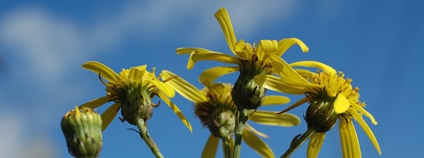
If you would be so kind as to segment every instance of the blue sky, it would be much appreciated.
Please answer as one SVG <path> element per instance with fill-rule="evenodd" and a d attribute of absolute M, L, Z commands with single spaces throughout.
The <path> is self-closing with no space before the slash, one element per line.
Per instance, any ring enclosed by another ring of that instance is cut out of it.
<path fill-rule="evenodd" d="M 177 47 L 202 47 L 221 52 L 230 53 L 219 25 L 213 15 L 220 7 L 226 7 L 230 14 L 237 38 L 253 43 L 263 39 L 280 39 L 290 37 L 296 37 L 304 41 L 311 50 L 306 55 L 295 45 L 282 57 L 289 62 L 304 60 L 317 60 L 328 64 L 353 79 L 352 85 L 360 88 L 361 99 L 380 124 L 374 126 L 366 119 L 377 138 L 383 151 L 381 157 L 418 157 L 424 154 L 422 147 L 424 139 L 420 134 L 424 132 L 422 114 L 424 109 L 419 100 L 423 95 L 424 84 L 420 84 L 423 71 L 424 48 L 423 1 L 347 1 L 326 0 L 317 2 L 287 0 L 262 2 L 250 1 L 227 2 L 167 1 L 90 2 L 80 1 L 67 2 L 49 1 L 6 1 L 0 1 L 0 109 L 0 157 L 71 157 L 67 151 L 65 140 L 60 129 L 61 118 L 67 111 L 92 99 L 105 95 L 104 88 L 95 74 L 80 67 L 83 63 L 91 60 L 100 61 L 116 71 L 133 66 L 147 64 L 149 69 L 156 67 L 158 72 L 165 69 L 174 72 L 200 88 L 197 78 L 203 69 L 221 64 L 216 62 L 200 62 L 191 70 L 186 69 L 187 56 L 174 54 Z M 173 100 L 193 125 L 193 134 L 185 127 L 165 104 L 154 110 L 153 118 L 148 122 L 151 135 L 158 145 L 165 157 L 199 157 L 209 134 L 209 130 L 201 126 L 199 119 L 195 117 L 192 104 L 178 94 Z M 101 157 L 154 157 L 137 133 L 126 129 L 135 127 L 116 119 L 104 133 L 104 144 Z M 287 149 L 291 139 L 307 129 L 303 120 L 299 126 L 291 128 L 267 127 L 250 123 L 257 129 L 269 135 L 271 139 L 265 139 L 278 157 Z M 319 157 L 342 157 L 338 131 L 335 127 L 327 135 Z M 355 124 L 364 157 L 378 157 L 377 152 L 360 127 Z M 242 148 L 242 157 L 260 157 L 245 144 Z M 235 82 L 237 73 L 218 79 L 223 82 Z M 292 157 L 306 157 L 304 144 Z M 305 105 L 290 112 L 301 117 L 306 109 Z M 287 105 L 262 108 L 269 110 L 283 110 Z M 98 111 L 103 112 L 106 107 L 100 107 Z M 222 151 L 218 152 L 217 157 L 222 157 Z M 295 96 L 292 101 L 300 98 Z"/>

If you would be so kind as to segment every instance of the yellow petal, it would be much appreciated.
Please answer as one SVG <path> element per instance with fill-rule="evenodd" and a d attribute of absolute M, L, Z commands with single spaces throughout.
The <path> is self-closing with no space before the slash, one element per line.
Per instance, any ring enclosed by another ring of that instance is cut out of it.
<path fill-rule="evenodd" d="M 281 56 L 294 44 L 298 44 L 304 53 L 309 51 L 309 49 L 300 39 L 294 38 L 286 38 L 284 39 L 283 39 L 278 42 L 278 46 L 279 50 L 278 49 L 278 54 L 275 54 L 280 57 Z"/>
<path fill-rule="evenodd" d="M 275 40 L 260 40 L 259 44 L 258 45 L 257 51 L 258 57 L 260 61 L 265 59 L 270 55 L 276 55 L 278 52 L 278 42 Z"/>
<path fill-rule="evenodd" d="M 166 84 L 161 81 L 154 79 L 155 80 L 150 80 L 151 83 L 155 85 L 155 87 L 159 89 L 160 92 L 164 94 L 169 98 L 173 98 L 175 95 L 175 91 L 170 86 Z"/>
<path fill-rule="evenodd" d="M 201 158 L 215 158 L 216 153 L 217 151 L 219 140 L 219 138 L 214 136 L 211 134 L 208 139 L 205 146 L 203 151 L 202 154 Z"/>
<path fill-rule="evenodd" d="M 146 69 L 147 65 L 143 65 L 139 66 L 130 68 L 129 73 L 130 78 L 132 81 L 136 81 L 141 79 L 144 75 L 144 74 L 146 71 Z"/>
<path fill-rule="evenodd" d="M 275 71 L 283 77 L 288 77 L 301 83 L 310 83 L 300 75 L 285 61 L 279 56 L 273 55 L 272 54 L 269 58 L 272 66 Z"/>
<path fill-rule="evenodd" d="M 80 106 L 81 107 L 88 107 L 93 109 L 98 107 L 110 101 L 110 98 L 106 96 L 103 97 L 94 99 Z"/>
<path fill-rule="evenodd" d="M 294 62 L 290 64 L 289 65 L 293 67 L 299 67 L 297 66 L 304 67 L 317 68 L 323 70 L 325 72 L 332 74 L 336 74 L 336 70 L 330 66 L 320 62 L 316 61 L 297 61 L 299 62 Z"/>
<path fill-rule="evenodd" d="M 253 149 L 259 154 L 263 157 L 270 158 L 274 158 L 275 156 L 273 152 L 268 145 L 264 142 L 258 137 L 250 131 L 245 128 L 243 132 L 242 139 L 245 143 Z"/>
<path fill-rule="evenodd" d="M 235 51 L 235 53 L 240 59 L 249 60 L 249 56 L 251 59 L 253 52 L 253 51 L 250 44 L 244 42 L 244 40 L 240 40 L 240 41 L 236 43 L 234 53 Z"/>
<path fill-rule="evenodd" d="M 239 59 L 233 56 L 217 52 L 214 52 L 206 49 L 198 48 L 178 48 L 177 50 L 177 54 L 185 54 L 188 52 L 190 52 L 190 56 L 187 65 L 187 69 L 191 69 L 193 68 L 195 63 L 199 61 L 206 60 L 213 60 L 226 63 L 235 64 L 239 63 Z"/>
<path fill-rule="evenodd" d="M 230 50 L 234 52 L 234 48 L 236 44 L 237 40 L 234 31 L 231 21 L 230 17 L 226 9 L 227 8 L 220 8 L 214 15 L 217 20 L 219 23 L 226 39 L 227 41 L 228 47 L 229 45 Z"/>
<path fill-rule="evenodd" d="M 314 73 L 308 70 L 302 69 L 293 69 L 303 77 L 306 79 L 311 79 Z"/>
<path fill-rule="evenodd" d="M 180 119 L 183 123 L 190 131 L 191 133 L 192 131 L 192 127 L 188 120 L 187 120 L 178 107 L 165 96 L 163 95 L 165 94 L 159 93 L 158 94 L 158 95 L 172 110 Z"/>
<path fill-rule="evenodd" d="M 101 116 L 102 120 L 102 130 L 104 131 L 109 125 L 115 117 L 119 110 L 121 106 L 121 104 L 120 103 L 116 103 L 114 104 L 107 109 Z"/>
<path fill-rule="evenodd" d="M 216 79 L 224 75 L 231 73 L 236 72 L 239 70 L 238 66 L 234 67 L 224 66 L 220 66 L 216 67 L 210 68 L 202 72 L 199 78 L 199 82 L 200 82 L 206 86 L 208 86 L 212 84 Z"/>
<path fill-rule="evenodd" d="M 258 131 L 247 123 L 245 123 L 245 128 L 250 131 L 256 135 L 261 136 L 259 137 L 269 138 L 269 136 L 263 133 Z"/>
<path fill-rule="evenodd" d="M 371 141 L 374 146 L 380 155 L 381 155 L 381 150 L 377 140 L 375 136 L 372 131 L 367 124 L 363 119 L 362 116 L 357 113 L 353 113 L 353 116 L 358 123 L 359 123 L 361 127 L 367 135 L 368 137 Z"/>
<path fill-rule="evenodd" d="M 172 87 L 176 91 L 185 98 L 195 103 L 207 102 L 207 99 L 205 95 L 202 91 L 198 89 L 194 86 L 185 80 L 181 77 L 176 77 L 166 82 L 166 84 L 167 84 Z M 177 75 L 169 71 L 165 70 L 163 70 L 161 74 L 162 79 L 166 79 L 171 77 L 173 76 L 177 76 Z"/>
<path fill-rule="evenodd" d="M 252 110 L 250 110 L 249 113 L 249 120 L 253 121 L 260 124 L 272 126 L 280 126 L 289 127 L 294 126 L 300 124 L 300 119 L 296 116 L 292 114 L 287 113 L 279 114 L 278 113 L 274 111 L 270 111 L 258 110 L 256 112 Z"/>
<path fill-rule="evenodd" d="M 317 132 L 313 133 L 310 139 L 307 150 L 307 157 L 310 158 L 315 158 L 317 157 L 319 153 L 321 148 L 324 141 L 325 135 L 325 133 L 320 133 Z"/>
<path fill-rule="evenodd" d="M 309 90 L 304 87 L 297 86 L 293 86 L 282 82 L 281 79 L 281 78 L 275 76 L 262 74 L 260 75 L 256 75 L 254 78 L 255 83 L 264 87 L 267 89 L 274 90 L 272 91 L 277 91 L 289 94 L 303 94 Z"/>
<path fill-rule="evenodd" d="M 361 156 L 360 146 L 358 140 L 357 136 L 356 131 L 351 120 L 348 118 L 340 118 L 339 121 L 340 119 L 339 129 L 341 142 L 343 157 L 346 158 L 360 158 Z"/>
<path fill-rule="evenodd" d="M 345 112 L 349 109 L 350 105 L 350 103 L 348 99 L 342 94 L 340 92 L 337 97 L 335 101 L 334 102 L 334 109 L 336 114 L 341 114 Z"/>
<path fill-rule="evenodd" d="M 99 74 L 104 78 L 111 83 L 115 84 L 123 82 L 120 76 L 115 72 L 111 69 L 105 65 L 99 62 L 93 61 L 89 61 L 85 63 L 81 66 L 84 68 L 94 72 L 97 74 Z"/>
<path fill-rule="evenodd" d="M 290 102 L 290 99 L 288 97 L 284 96 L 270 95 L 266 95 L 262 103 L 262 106 L 275 105 L 277 105 L 286 104 Z"/>
<path fill-rule="evenodd" d="M 351 102 L 351 106 L 355 109 L 357 110 L 362 114 L 368 117 L 374 125 L 375 125 L 379 124 L 377 122 L 371 114 L 362 107 L 358 105 L 355 103 Z"/>

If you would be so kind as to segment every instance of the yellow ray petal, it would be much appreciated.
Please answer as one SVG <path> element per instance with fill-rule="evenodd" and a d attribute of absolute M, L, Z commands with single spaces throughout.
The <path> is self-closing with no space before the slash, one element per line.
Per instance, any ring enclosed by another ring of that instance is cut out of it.
<path fill-rule="evenodd" d="M 278 113 L 279 114 L 280 114 L 290 111 L 290 110 L 299 106 L 311 100 L 307 97 L 306 97 L 304 98 L 303 98 L 299 100 L 292 105 L 287 108 L 284 110 Z"/>
<path fill-rule="evenodd" d="M 202 154 L 201 158 L 215 158 L 216 153 L 217 151 L 219 140 L 219 138 L 214 136 L 211 134 L 208 139 L 205 146 L 203 151 Z"/>
<path fill-rule="evenodd" d="M 263 133 L 258 131 L 247 123 L 245 123 L 245 128 L 250 131 L 256 135 L 257 135 L 264 138 L 269 138 L 269 136 Z"/>
<path fill-rule="evenodd" d="M 172 98 L 175 96 L 175 92 L 174 89 L 172 89 L 169 85 L 164 83 L 161 81 L 154 79 L 155 80 L 150 80 L 151 83 L 155 85 L 155 87 L 159 89 L 159 91 L 167 96 L 167 97 Z"/>
<path fill-rule="evenodd" d="M 278 53 L 278 42 L 275 40 L 260 40 L 260 41 L 257 48 L 257 52 L 259 60 L 262 60 L 266 59 L 269 55 L 274 55 Z"/>
<path fill-rule="evenodd" d="M 240 40 L 240 41 L 236 43 L 235 49 L 234 51 L 237 56 L 241 59 L 248 60 L 249 56 L 251 59 L 253 52 L 253 51 L 250 44 L 244 42 L 244 40 Z"/>
<path fill-rule="evenodd" d="M 349 101 L 344 95 L 340 93 L 339 95 L 338 93 L 336 100 L 334 102 L 334 109 L 336 114 L 341 114 L 345 112 L 349 109 L 350 105 L 350 102 Z"/>
<path fill-rule="evenodd" d="M 380 155 L 381 155 L 381 150 L 377 140 L 375 136 L 372 131 L 367 124 L 363 119 L 362 116 L 357 113 L 353 113 L 353 116 L 358 123 L 359 123 L 361 127 L 367 135 L 368 137 L 371 141 L 374 146 Z"/>
<path fill-rule="evenodd" d="M 219 23 L 226 39 L 228 45 L 231 51 L 232 51 L 235 53 L 234 51 L 237 40 L 235 35 L 234 31 L 228 11 L 224 8 L 220 8 L 214 15 L 215 17 Z"/>
<path fill-rule="evenodd" d="M 302 69 L 293 69 L 303 77 L 306 79 L 311 79 L 314 73 L 308 70 Z"/>
<path fill-rule="evenodd" d="M 303 94 L 309 90 L 304 87 L 297 86 L 293 86 L 282 82 L 281 79 L 281 78 L 275 76 L 262 74 L 260 75 L 256 75 L 254 78 L 255 83 L 264 87 L 267 89 L 274 90 L 272 91 L 277 91 L 289 94 Z"/>
<path fill-rule="evenodd" d="M 112 83 L 121 83 L 122 81 L 121 77 L 114 71 L 107 66 L 99 62 L 93 61 L 89 61 L 85 63 L 81 66 L 84 68 L 94 72 L 97 74 L 99 74 L 109 82 Z"/>
<path fill-rule="evenodd" d="M 163 94 L 162 93 L 158 93 L 158 95 L 172 110 L 180 119 L 183 123 L 190 131 L 191 133 L 192 131 L 192 127 L 188 120 L 185 117 L 178 107 L 172 102 Z"/>
<path fill-rule="evenodd" d="M 288 77 L 301 83 L 305 83 L 309 84 L 309 82 L 296 72 L 291 66 L 287 64 L 287 62 L 282 59 L 281 58 L 280 56 L 272 55 L 269 58 L 272 66 L 275 71 L 283 77 Z"/>
<path fill-rule="evenodd" d="M 361 158 L 361 154 L 360 147 L 357 136 L 356 131 L 351 120 L 347 118 L 340 118 L 339 121 L 340 121 L 339 128 L 341 142 L 343 157 L 346 158 Z"/>
<path fill-rule="evenodd" d="M 243 132 L 242 139 L 245 143 L 253 149 L 259 154 L 263 157 L 270 158 L 274 158 L 275 156 L 273 152 L 268 145 L 264 142 L 258 137 L 250 131 L 245 128 Z"/>
<path fill-rule="evenodd" d="M 217 67 L 209 68 L 202 72 L 199 78 L 199 82 L 200 82 L 206 86 L 208 86 L 212 84 L 216 79 L 222 76 L 227 74 L 236 72 L 239 70 L 238 66 L 233 67 L 225 66 L 219 66 Z"/>
<path fill-rule="evenodd" d="M 170 85 L 176 91 L 185 98 L 195 103 L 207 102 L 207 98 L 206 97 L 201 90 L 198 89 L 194 86 L 182 78 L 180 77 L 176 77 L 166 82 L 166 84 Z M 177 75 L 169 71 L 165 70 L 163 70 L 161 74 L 162 79 L 166 79 L 171 77 L 173 76 L 177 76 Z"/>
<path fill-rule="evenodd" d="M 325 133 L 320 133 L 317 132 L 313 133 L 310 139 L 307 150 L 307 157 L 310 158 L 315 158 L 317 157 L 319 153 L 321 148 L 324 141 L 325 135 Z"/>
<path fill-rule="evenodd" d="M 235 57 L 230 55 L 217 52 L 214 52 L 206 49 L 198 48 L 178 48 L 177 51 L 177 53 L 182 53 L 182 54 L 189 51 L 191 52 L 188 61 L 187 65 L 187 69 L 191 69 L 193 68 L 195 63 L 199 61 L 206 60 L 213 60 L 217 61 L 231 64 L 235 64 L 239 63 L 239 62 L 238 58 Z M 181 49 L 185 49 L 186 50 L 181 50 Z"/>
<path fill-rule="evenodd" d="M 255 112 L 251 110 L 249 112 L 249 120 L 253 121 L 260 124 L 272 126 L 280 126 L 289 127 L 294 126 L 300 124 L 300 119 L 296 116 L 295 115 L 286 113 L 280 114 L 274 111 L 269 111 L 259 110 Z"/>
<path fill-rule="evenodd" d="M 139 66 L 130 68 L 129 73 L 130 78 L 132 81 L 136 81 L 141 79 L 146 71 L 146 69 L 147 65 L 143 65 Z"/>
<path fill-rule="evenodd" d="M 299 67 L 297 66 L 304 67 L 317 68 L 323 70 L 323 71 L 328 73 L 331 74 L 336 74 L 336 70 L 330 66 L 320 62 L 316 61 L 297 61 L 299 62 L 295 62 L 288 64 L 293 67 Z"/>
<path fill-rule="evenodd" d="M 350 104 L 353 108 L 357 110 L 362 114 L 368 117 L 374 125 L 375 125 L 379 124 L 377 122 L 371 114 L 362 107 L 358 105 L 355 103 L 351 102 L 351 104 Z"/>
<path fill-rule="evenodd" d="M 116 103 L 114 104 L 107 109 L 101 116 L 102 120 L 102 131 L 104 131 L 109 125 L 115 117 L 118 112 L 120 107 L 121 107 L 121 104 L 120 103 Z"/>
<path fill-rule="evenodd" d="M 294 38 L 287 38 L 280 40 L 278 43 L 278 48 L 279 48 L 277 56 L 282 56 L 292 45 L 297 44 L 299 45 L 303 52 L 308 52 L 309 50 L 309 49 L 300 39 Z"/>
<path fill-rule="evenodd" d="M 288 97 L 284 96 L 270 95 L 266 95 L 262 103 L 262 106 L 275 105 L 277 105 L 286 104 L 290 102 L 290 99 Z"/>
<path fill-rule="evenodd" d="M 94 99 L 80 106 L 81 107 L 88 107 L 93 109 L 98 107 L 110 101 L 110 98 L 106 96 L 103 97 Z"/>

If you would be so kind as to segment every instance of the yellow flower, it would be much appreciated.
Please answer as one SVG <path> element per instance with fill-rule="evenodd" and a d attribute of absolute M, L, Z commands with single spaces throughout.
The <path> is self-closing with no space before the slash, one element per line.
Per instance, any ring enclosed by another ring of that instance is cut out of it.
<path fill-rule="evenodd" d="M 267 58 L 271 55 L 281 56 L 294 44 L 298 44 L 303 52 L 307 52 L 308 48 L 302 41 L 296 38 L 286 38 L 279 41 L 275 40 L 260 40 L 257 47 L 244 42 L 244 40 L 237 41 L 230 18 L 226 9 L 222 8 L 214 14 L 219 23 L 225 36 L 228 46 L 235 56 L 230 55 L 201 48 L 178 48 L 176 52 L 179 54 L 190 54 L 187 66 L 188 69 L 192 69 L 196 62 L 204 60 L 213 60 L 226 63 L 237 64 L 237 66 L 217 66 L 203 71 L 198 80 L 205 85 L 210 85 L 219 77 L 233 72 L 240 71 L 240 74 L 238 79 L 234 86 L 233 95 L 234 100 L 237 106 L 245 106 L 242 108 L 253 109 L 257 109 L 264 97 L 265 89 L 257 86 L 252 80 L 255 75 L 262 74 L 271 74 L 273 65 L 272 66 Z"/>
<path fill-rule="evenodd" d="M 306 115 L 311 114 L 315 116 L 325 113 L 325 109 L 315 109 L 310 107 L 325 104 L 331 105 L 329 108 L 333 115 L 337 115 L 339 122 L 339 129 L 343 154 L 344 157 L 361 157 L 361 153 L 358 138 L 351 118 L 356 120 L 372 142 L 379 154 L 382 154 L 379 145 L 373 133 L 361 115 L 367 116 L 375 126 L 377 123 L 372 115 L 364 109 L 365 104 L 359 100 L 359 88 L 352 88 L 351 79 L 345 79 L 343 72 L 337 72 L 331 67 L 322 63 L 313 61 L 301 61 L 289 64 L 274 55 L 269 58 L 274 65 L 281 64 L 278 66 L 274 67 L 282 78 L 270 75 L 260 75 L 255 77 L 255 81 L 259 84 L 267 88 L 290 94 L 305 94 L 306 97 L 298 101 L 291 106 L 281 112 L 282 113 L 308 102 L 310 103 L 308 110 Z M 324 140 L 325 134 L 334 124 L 329 126 L 322 128 L 315 126 L 318 124 L 325 124 L 331 116 L 321 122 L 317 122 L 317 118 L 308 120 L 308 116 L 304 117 L 308 123 L 308 128 L 314 128 L 316 132 L 311 136 L 307 150 L 308 157 L 316 157 L 318 154 Z M 322 69 L 317 74 L 304 69 L 294 69 L 290 67 L 299 67 L 297 66 L 316 68 Z M 283 66 L 286 69 L 278 69 Z"/>
<path fill-rule="evenodd" d="M 95 99 L 84 104 L 82 106 L 93 108 L 96 108 L 111 101 L 116 102 L 106 110 L 102 115 L 103 124 L 102 129 L 104 130 L 111 122 L 121 107 L 122 121 L 126 121 L 134 125 L 135 123 L 134 119 L 144 119 L 146 122 L 151 116 L 151 106 L 155 107 L 158 106 L 150 102 L 152 97 L 157 96 L 164 101 L 191 131 L 193 131 L 191 125 L 175 104 L 168 99 L 174 97 L 175 92 L 171 87 L 164 83 L 165 82 L 172 79 L 172 76 L 162 81 L 156 77 L 154 72 L 155 68 L 154 67 L 151 73 L 146 70 L 146 64 L 128 69 L 124 69 L 118 74 L 102 63 L 93 61 L 90 61 L 83 64 L 82 67 L 98 74 L 100 80 L 106 87 L 107 95 L 103 97 Z M 105 83 L 102 78 L 106 79 L 109 83 Z"/>
<path fill-rule="evenodd" d="M 224 137 L 218 131 L 217 127 L 225 126 L 228 134 L 232 137 L 234 133 L 234 123 L 236 118 L 235 115 L 237 108 L 232 99 L 231 92 L 231 84 L 216 83 L 208 86 L 202 90 L 200 90 L 185 80 L 180 77 L 171 80 L 165 83 L 176 89 L 175 90 L 180 94 L 187 99 L 193 102 L 195 107 L 195 113 L 199 118 L 204 126 L 208 127 L 211 132 L 211 134 L 202 153 L 202 157 L 215 157 L 216 152 L 220 138 Z M 298 125 L 300 121 L 298 117 L 291 114 L 278 115 L 275 111 L 265 111 L 257 110 L 259 111 L 249 110 L 249 120 L 253 121 L 260 124 L 272 126 L 282 126 L 286 127 Z M 244 142 L 252 148 L 259 154 L 264 157 L 275 157 L 269 146 L 258 137 L 256 135 L 267 137 L 266 135 L 257 131 L 252 127 L 247 124 L 242 136 Z M 263 105 L 284 104 L 290 102 L 289 98 L 282 96 L 266 96 L 263 102 Z M 162 73 L 162 78 L 168 78 L 177 75 L 165 70 Z M 231 140 L 232 144 L 234 144 L 232 138 Z"/>

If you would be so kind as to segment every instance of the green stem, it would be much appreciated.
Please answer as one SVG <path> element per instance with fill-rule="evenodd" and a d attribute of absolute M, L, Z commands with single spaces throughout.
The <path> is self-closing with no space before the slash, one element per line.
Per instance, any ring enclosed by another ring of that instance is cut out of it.
<path fill-rule="evenodd" d="M 286 158 L 290 157 L 291 154 L 295 151 L 307 140 L 311 137 L 314 132 L 315 134 L 315 130 L 311 128 L 308 128 L 308 129 L 304 134 L 299 137 L 300 136 L 296 136 L 292 141 L 290 145 L 290 148 L 279 158 Z"/>
<path fill-rule="evenodd" d="M 159 149 L 153 140 L 150 136 L 147 130 L 147 125 L 145 121 L 146 120 L 140 119 L 136 119 L 136 122 L 137 126 L 140 131 L 139 133 L 141 137 L 145 142 L 151 150 L 152 152 L 156 157 L 157 158 L 163 158 L 162 154 L 160 153 Z"/>
<path fill-rule="evenodd" d="M 246 109 L 239 109 L 238 114 L 238 116 L 236 120 L 235 131 L 235 140 L 234 153 L 233 157 L 235 158 L 239 158 L 240 157 L 241 145 L 242 138 L 245 122 L 247 121 L 248 117 L 248 110 Z"/>
<path fill-rule="evenodd" d="M 230 158 L 232 157 L 231 146 L 229 136 L 220 136 L 222 137 L 221 140 L 223 141 L 223 145 L 224 153 L 225 158 Z M 222 132 L 219 133 L 223 134 L 224 132 L 220 131 Z M 227 133 L 226 131 L 225 134 L 226 133 Z"/>

